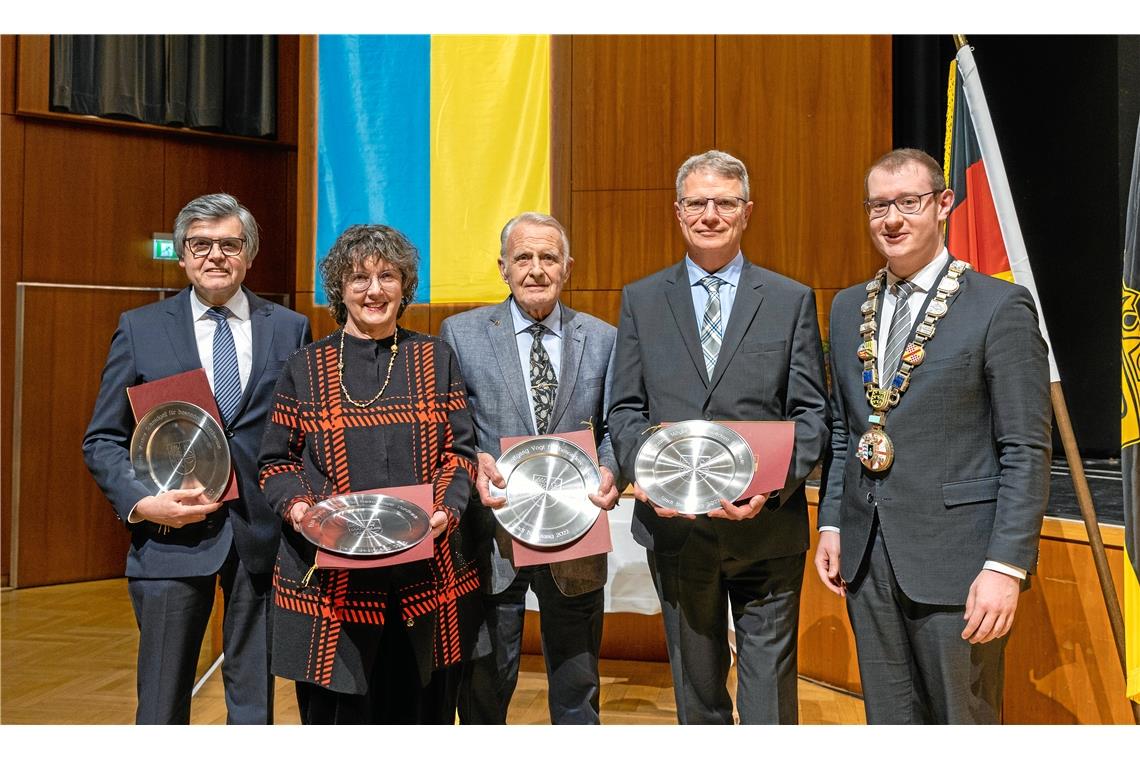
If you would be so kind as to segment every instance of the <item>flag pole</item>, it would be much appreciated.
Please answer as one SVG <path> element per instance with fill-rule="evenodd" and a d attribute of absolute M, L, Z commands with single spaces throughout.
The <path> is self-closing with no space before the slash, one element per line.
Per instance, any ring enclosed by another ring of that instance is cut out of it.
<path fill-rule="evenodd" d="M 1057 380 L 1050 383 L 1050 397 L 1059 436 L 1062 442 L 1082 518 L 1085 526 L 1113 637 L 1123 675 L 1127 680 L 1127 663 L 1125 653 L 1124 621 L 1108 562 L 1093 502 L 1068 411 L 1061 382 Z M 1132 711 L 1134 722 L 1140 725 L 1140 704 L 1128 699 Z M 955 47 L 958 51 L 969 44 L 965 35 L 954 34 Z M 1006 179 L 1003 173 L 1000 179 Z"/>

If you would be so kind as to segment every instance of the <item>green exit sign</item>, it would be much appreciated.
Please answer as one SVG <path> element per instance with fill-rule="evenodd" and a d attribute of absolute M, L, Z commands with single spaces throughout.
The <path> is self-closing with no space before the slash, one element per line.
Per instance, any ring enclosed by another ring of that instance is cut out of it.
<path fill-rule="evenodd" d="M 177 261 L 178 257 L 174 247 L 172 235 L 155 233 L 152 238 L 152 258 L 156 260 Z"/>

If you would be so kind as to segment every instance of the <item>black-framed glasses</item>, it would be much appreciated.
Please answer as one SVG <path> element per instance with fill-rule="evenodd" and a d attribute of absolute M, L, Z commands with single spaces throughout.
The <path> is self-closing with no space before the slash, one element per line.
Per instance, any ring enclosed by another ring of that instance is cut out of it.
<path fill-rule="evenodd" d="M 922 198 L 936 193 L 939 191 L 928 191 L 930 192 L 915 195 L 910 194 L 887 200 L 878 199 L 865 201 L 863 205 L 870 219 L 875 219 L 883 217 L 889 213 L 890 208 L 893 204 L 902 214 L 911 215 L 918 213 L 922 207 Z"/>
<path fill-rule="evenodd" d="M 205 237 L 191 237 L 185 239 L 185 247 L 194 258 L 203 258 L 209 256 L 216 244 L 225 257 L 235 257 L 241 254 L 244 248 L 245 239 L 240 237 L 213 238 Z"/>
<path fill-rule="evenodd" d="M 703 214 L 709 203 L 713 203 L 716 213 L 722 216 L 730 216 L 738 213 L 747 202 L 744 198 L 728 196 L 720 197 L 693 197 L 683 197 L 677 202 L 679 207 L 686 216 L 692 216 Z"/>

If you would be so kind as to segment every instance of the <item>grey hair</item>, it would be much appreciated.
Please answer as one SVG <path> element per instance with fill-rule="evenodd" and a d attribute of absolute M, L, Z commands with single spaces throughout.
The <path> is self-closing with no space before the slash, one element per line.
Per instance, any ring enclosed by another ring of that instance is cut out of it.
<path fill-rule="evenodd" d="M 330 312 L 337 323 L 343 326 L 347 320 L 347 310 L 343 296 L 344 284 L 347 277 L 370 260 L 381 260 L 397 268 L 401 275 L 403 297 L 396 317 L 400 317 L 414 296 L 418 281 L 418 268 L 419 258 L 417 249 L 399 230 L 385 225 L 359 225 L 350 226 L 342 232 L 319 265 L 323 279 Z"/>
<path fill-rule="evenodd" d="M 742 191 L 743 197 L 746 201 L 750 199 L 750 187 L 748 173 L 744 163 L 737 158 L 725 152 L 716 150 L 710 150 L 701 154 L 690 156 L 679 168 L 676 177 L 676 196 L 678 201 L 682 198 L 683 184 L 689 175 L 700 170 L 707 170 L 726 178 L 739 180 L 742 185 Z"/>
<path fill-rule="evenodd" d="M 238 218 L 242 226 L 245 241 L 243 249 L 247 262 L 252 262 L 259 250 L 259 233 L 258 226 L 251 212 L 232 195 L 225 193 L 215 193 L 200 196 L 187 203 L 178 214 L 174 222 L 173 243 L 180 259 L 184 253 L 184 247 L 187 230 L 195 221 L 224 219 L 234 217 Z"/>
<path fill-rule="evenodd" d="M 938 195 L 947 189 L 946 181 L 942 168 L 936 159 L 924 151 L 913 148 L 902 148 L 893 150 L 879 157 L 867 170 L 864 177 L 864 194 L 867 194 L 869 175 L 876 169 L 881 168 L 890 173 L 897 173 L 908 164 L 913 163 L 926 170 L 930 178 L 932 190 Z"/>
<path fill-rule="evenodd" d="M 567 233 L 562 224 L 552 216 L 536 212 L 524 212 L 509 220 L 503 228 L 500 234 L 500 259 L 506 261 L 508 239 L 514 228 L 520 223 L 526 223 L 554 228 L 559 232 L 564 265 L 571 259 L 570 250 L 570 245 Z"/>

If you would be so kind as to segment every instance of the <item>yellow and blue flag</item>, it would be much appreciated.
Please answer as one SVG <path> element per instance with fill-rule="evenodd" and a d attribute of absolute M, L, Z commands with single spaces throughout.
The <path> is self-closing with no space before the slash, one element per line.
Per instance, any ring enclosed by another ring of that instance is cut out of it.
<path fill-rule="evenodd" d="M 318 83 L 316 257 L 318 264 L 343 229 L 357 223 L 383 223 L 401 230 L 420 251 L 420 281 L 414 301 L 422 303 L 493 302 L 507 295 L 496 266 L 499 230 L 509 218 L 523 211 L 550 212 L 550 36 L 541 35 L 321 35 L 318 47 Z M 319 304 L 324 302 L 324 286 L 316 267 L 315 295 Z"/>

